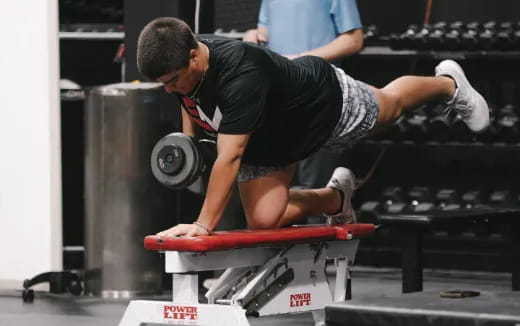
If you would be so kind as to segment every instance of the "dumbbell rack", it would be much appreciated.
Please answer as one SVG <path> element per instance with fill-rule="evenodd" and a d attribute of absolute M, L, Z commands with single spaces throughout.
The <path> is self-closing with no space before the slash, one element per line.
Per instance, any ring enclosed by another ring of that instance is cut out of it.
<path fill-rule="evenodd" d="M 463 228 L 479 225 L 487 226 L 494 224 L 508 225 L 512 230 L 511 260 L 512 290 L 520 292 L 520 219 L 520 208 L 481 208 L 470 210 L 455 210 L 401 214 L 382 214 L 378 216 L 378 222 L 395 230 L 400 236 L 402 255 L 401 265 L 402 269 L 402 293 L 422 291 L 423 253 L 423 233 L 437 229 L 444 229 L 449 228 L 456 224 Z"/>
<path fill-rule="evenodd" d="M 360 245 L 359 263 L 393 266 L 401 258 L 402 248 L 394 227 L 385 228 L 381 214 L 388 214 L 387 209 L 375 210 L 385 205 L 383 190 L 392 186 L 401 186 L 406 192 L 417 186 L 429 188 L 433 198 L 429 201 L 417 201 L 421 208 L 430 205 L 431 211 L 423 214 L 433 214 L 443 210 L 435 194 L 444 190 L 454 191 L 457 198 L 451 202 L 449 207 L 469 208 L 473 206 L 462 196 L 478 192 L 482 203 L 497 209 L 515 209 L 520 206 L 520 178 L 516 172 L 516 162 L 520 161 L 520 125 L 517 118 L 520 114 L 520 101 L 516 93 L 520 86 L 520 77 L 512 71 L 520 64 L 520 53 L 518 49 L 502 50 L 498 48 L 478 48 L 471 50 L 423 49 L 415 48 L 391 49 L 389 42 L 379 38 L 376 43 L 369 41 L 359 55 L 345 62 L 345 68 L 353 77 L 378 87 L 382 87 L 397 77 L 407 74 L 431 76 L 436 65 L 441 59 L 454 59 L 462 65 L 474 86 L 484 95 L 493 111 L 492 126 L 486 133 L 477 135 L 471 133 L 453 116 L 443 117 L 442 112 L 443 107 L 434 103 L 408 114 L 385 134 L 376 135 L 360 142 L 346 154 L 347 164 L 362 178 L 382 148 L 387 148 L 386 153 L 371 180 L 358 190 L 354 199 L 354 205 L 362 222 L 383 223 L 379 238 L 366 240 Z M 503 225 L 496 229 L 494 224 L 491 231 L 454 229 L 440 232 L 426 228 L 421 243 L 425 267 L 505 271 L 511 270 L 510 248 L 512 239 L 511 232 Z M 401 208 L 394 202 L 392 209 L 396 210 L 393 214 L 409 214 L 413 210 L 412 199 L 404 196 Z M 464 252 L 479 256 L 480 265 L 457 255 Z M 489 250 L 470 252 L 475 245 Z M 416 255 L 419 245 L 409 247 Z M 361 207 L 371 210 L 368 215 L 361 211 Z M 413 284 L 412 289 L 419 288 Z"/>

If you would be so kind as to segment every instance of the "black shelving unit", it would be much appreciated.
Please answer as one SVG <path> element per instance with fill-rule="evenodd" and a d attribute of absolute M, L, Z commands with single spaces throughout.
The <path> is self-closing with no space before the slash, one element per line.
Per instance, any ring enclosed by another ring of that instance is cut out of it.
<path fill-rule="evenodd" d="M 428 188 L 433 196 L 442 189 L 453 189 L 461 195 L 472 190 L 479 190 L 487 204 L 496 205 L 490 198 L 495 191 L 506 191 L 508 201 L 499 205 L 517 207 L 520 193 L 520 175 L 516 172 L 520 156 L 520 138 L 498 141 L 496 135 L 490 134 L 485 142 L 480 135 L 458 140 L 455 135 L 446 141 L 436 141 L 429 139 L 429 135 L 421 135 L 416 139 L 410 139 L 410 134 L 398 140 L 390 139 L 391 133 L 385 133 L 360 141 L 345 156 L 346 162 L 360 178 L 364 176 L 380 151 L 386 148 L 386 153 L 373 176 L 354 196 L 354 205 L 358 210 L 366 202 L 383 202 L 382 190 L 391 186 L 402 187 L 406 202 L 407 192 L 417 186 Z M 443 59 L 454 59 L 462 65 L 474 86 L 481 92 L 495 110 L 507 104 L 519 107 L 520 97 L 515 90 L 520 90 L 520 77 L 515 71 L 520 71 L 520 51 L 438 51 L 394 50 L 384 45 L 368 45 L 355 57 L 345 60 L 344 69 L 355 78 L 379 87 L 402 75 L 432 75 L 435 65 Z M 472 234 L 470 238 L 467 231 L 455 228 L 447 233 L 433 231 L 423 234 L 423 267 L 430 268 L 465 269 L 506 272 L 511 271 L 513 254 L 509 249 L 514 239 L 506 227 L 488 232 L 468 232 Z M 357 264 L 400 267 L 402 250 L 400 240 L 400 233 L 383 225 L 377 237 L 367 239 L 361 243 Z M 360 219 L 378 223 L 377 216 L 360 214 Z M 482 251 L 475 248 L 487 248 Z"/>

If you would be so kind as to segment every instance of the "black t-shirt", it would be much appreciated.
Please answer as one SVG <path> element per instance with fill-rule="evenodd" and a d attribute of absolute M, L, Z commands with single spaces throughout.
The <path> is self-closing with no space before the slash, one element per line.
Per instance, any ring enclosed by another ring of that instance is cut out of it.
<path fill-rule="evenodd" d="M 342 103 L 342 93 L 333 68 L 321 58 L 308 56 L 290 60 L 267 49 L 253 44 L 213 35 L 199 35 L 198 39 L 208 46 L 210 55 L 209 68 L 193 100 L 187 97 L 179 96 L 186 110 L 207 133 L 242 134 L 253 132 L 245 151 L 242 161 L 248 164 L 266 166 L 275 166 L 284 165 L 301 160 L 317 150 L 330 136 L 339 119 Z"/>

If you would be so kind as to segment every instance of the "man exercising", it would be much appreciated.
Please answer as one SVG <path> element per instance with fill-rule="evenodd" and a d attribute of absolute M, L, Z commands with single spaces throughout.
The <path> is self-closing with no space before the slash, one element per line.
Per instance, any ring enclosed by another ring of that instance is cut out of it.
<path fill-rule="evenodd" d="M 177 93 L 183 108 L 183 132 L 194 136 L 194 123 L 217 138 L 217 155 L 210 176 L 205 200 L 199 215 L 193 224 L 180 224 L 157 234 L 164 237 L 208 235 L 216 227 L 228 202 L 233 182 L 237 179 L 245 214 L 250 228 L 274 228 L 292 224 L 309 215 L 326 214 L 330 223 L 347 223 L 355 220 L 351 204 L 355 180 L 349 169 L 337 167 L 325 189 L 289 190 L 296 163 L 319 150 L 339 151 L 371 133 L 392 124 L 402 113 L 432 101 L 444 101 L 449 109 L 454 109 L 472 131 L 482 132 L 489 125 L 489 111 L 486 101 L 469 83 L 461 67 L 452 60 L 442 61 L 436 68 L 434 77 L 404 76 L 379 89 L 353 79 L 342 70 L 317 57 L 306 56 L 290 60 L 267 49 L 253 44 L 213 35 L 194 35 L 186 23 L 176 18 L 159 18 L 152 21 L 142 30 L 138 40 L 137 59 L 139 71 L 149 79 L 161 82 L 168 93 Z"/>

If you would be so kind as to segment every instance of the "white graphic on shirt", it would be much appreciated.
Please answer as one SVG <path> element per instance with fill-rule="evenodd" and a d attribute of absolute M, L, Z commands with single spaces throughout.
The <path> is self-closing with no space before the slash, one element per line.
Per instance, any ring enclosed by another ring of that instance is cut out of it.
<path fill-rule="evenodd" d="M 214 114 L 212 119 L 209 118 L 204 112 L 198 104 L 197 105 L 197 110 L 199 114 L 200 119 L 208 124 L 216 131 L 218 131 L 222 118 L 222 114 L 218 106 L 216 106 Z"/>

